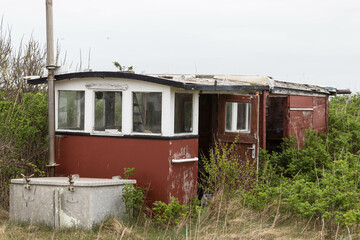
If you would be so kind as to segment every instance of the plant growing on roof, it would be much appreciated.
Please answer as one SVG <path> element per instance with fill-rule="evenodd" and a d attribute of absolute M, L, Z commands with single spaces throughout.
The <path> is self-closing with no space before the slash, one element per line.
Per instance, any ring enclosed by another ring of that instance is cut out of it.
<path fill-rule="evenodd" d="M 119 69 L 119 71 L 131 71 L 135 70 L 133 68 L 133 66 L 125 66 L 120 64 L 119 62 L 115 61 L 113 63 L 115 67 Z"/>

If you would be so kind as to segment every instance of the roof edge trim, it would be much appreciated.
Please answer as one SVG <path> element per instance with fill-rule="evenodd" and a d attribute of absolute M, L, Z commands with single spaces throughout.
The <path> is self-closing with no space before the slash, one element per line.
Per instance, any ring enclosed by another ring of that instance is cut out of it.
<path fill-rule="evenodd" d="M 172 81 L 172 80 L 145 75 L 137 74 L 126 72 L 113 72 L 101 71 L 97 71 L 95 72 L 82 72 L 72 73 L 60 74 L 55 76 L 56 81 L 58 81 L 79 78 L 88 78 L 92 77 L 99 78 L 124 78 L 129 79 L 138 80 L 170 86 L 180 88 L 185 88 L 184 83 Z M 42 78 L 27 80 L 28 85 L 29 84 L 42 84 L 47 83 L 47 79 L 48 78 L 44 77 Z"/>

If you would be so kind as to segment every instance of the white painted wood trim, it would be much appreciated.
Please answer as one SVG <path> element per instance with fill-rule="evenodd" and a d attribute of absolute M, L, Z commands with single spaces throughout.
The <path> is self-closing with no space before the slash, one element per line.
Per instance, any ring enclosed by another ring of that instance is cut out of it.
<path fill-rule="evenodd" d="M 177 89 L 173 88 L 171 92 L 171 97 L 172 107 L 170 110 L 172 124 L 171 125 L 171 136 L 184 136 L 198 134 L 199 108 L 199 91 L 186 91 L 182 89 Z M 192 111 L 193 117 L 192 128 L 192 132 L 182 133 L 176 133 L 174 132 L 175 124 L 175 94 L 177 93 L 183 93 L 192 94 L 193 98 L 193 113 Z"/>
<path fill-rule="evenodd" d="M 313 108 L 290 108 L 290 111 L 313 111 Z"/>
<path fill-rule="evenodd" d="M 123 91 L 122 94 L 122 130 L 123 134 L 132 134 L 132 130 L 133 124 L 132 126 L 133 118 L 133 95 L 132 91 Z"/>
<path fill-rule="evenodd" d="M 84 103 L 84 131 L 86 132 L 90 132 L 94 129 L 95 113 L 94 115 L 95 107 L 95 94 L 93 91 L 85 90 Z"/>
<path fill-rule="evenodd" d="M 193 127 L 192 125 L 193 129 L 192 134 L 198 134 L 199 115 L 199 92 L 194 92 L 193 95 Z"/>
<path fill-rule="evenodd" d="M 90 84 L 85 84 L 86 89 L 100 91 L 125 91 L 129 88 L 127 84 L 97 84 L 94 83 Z"/>
<path fill-rule="evenodd" d="M 168 88 L 161 91 L 162 95 L 162 103 L 161 130 L 161 134 L 165 136 L 170 136 L 173 134 L 174 130 L 174 118 L 172 114 L 171 115 L 172 105 L 172 96 L 170 88 Z"/>
<path fill-rule="evenodd" d="M 181 163 L 190 162 L 194 162 L 198 161 L 198 158 L 196 157 L 194 158 L 180 159 L 172 159 L 172 163 Z"/>
<path fill-rule="evenodd" d="M 170 100 L 169 98 L 170 103 L 169 114 L 168 112 L 169 116 L 168 128 L 170 136 L 174 136 L 175 124 L 175 94 L 176 92 L 171 89 L 170 94 Z"/>

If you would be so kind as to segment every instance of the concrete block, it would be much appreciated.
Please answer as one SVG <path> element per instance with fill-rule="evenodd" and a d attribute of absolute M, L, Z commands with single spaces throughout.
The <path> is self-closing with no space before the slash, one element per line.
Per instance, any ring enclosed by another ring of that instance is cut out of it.
<path fill-rule="evenodd" d="M 27 187 L 24 179 L 12 179 L 10 186 L 10 220 L 33 223 L 41 223 L 56 228 L 66 228 L 71 227 L 89 229 L 112 216 L 120 218 L 126 218 L 125 213 L 125 205 L 122 199 L 122 190 L 125 184 L 135 184 L 137 180 L 111 179 L 85 178 L 74 178 L 73 188 L 69 187 L 69 179 L 65 177 L 49 177 L 47 178 L 30 178 L 30 187 Z"/>

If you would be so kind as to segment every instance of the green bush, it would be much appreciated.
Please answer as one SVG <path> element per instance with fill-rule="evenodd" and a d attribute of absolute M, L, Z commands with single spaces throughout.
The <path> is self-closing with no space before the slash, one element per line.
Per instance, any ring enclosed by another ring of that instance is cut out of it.
<path fill-rule="evenodd" d="M 329 103 L 329 118 L 328 122 L 329 126 L 328 133 L 328 139 L 327 137 L 329 151 L 331 154 L 338 155 L 344 152 L 349 152 L 357 155 L 360 148 L 360 96 L 358 92 L 357 94 L 353 95 L 348 95 L 337 97 L 333 97 Z"/>
<path fill-rule="evenodd" d="M 179 223 L 179 222 L 185 215 L 188 211 L 189 210 L 188 206 L 180 204 L 178 199 L 170 196 L 171 200 L 169 204 L 167 204 L 161 201 L 157 201 L 153 203 L 154 219 L 158 225 L 175 225 Z"/>
<path fill-rule="evenodd" d="M 281 211 L 290 213 L 304 219 L 323 222 L 328 229 L 335 229 L 339 226 L 348 231 L 349 227 L 355 231 L 360 223 L 360 190 L 359 186 L 360 178 L 360 95 L 333 97 L 329 105 L 329 125 L 327 134 L 319 134 L 315 131 L 308 130 L 306 134 L 306 143 L 302 149 L 298 149 L 294 138 L 285 139 L 280 153 L 260 151 L 260 163 L 258 177 L 258 184 L 245 194 L 246 204 L 251 207 L 262 211 L 270 206 L 279 206 Z"/>
<path fill-rule="evenodd" d="M 48 124 L 47 103 L 47 96 L 40 93 L 36 94 L 27 93 L 22 95 L 22 101 L 13 101 L 3 98 L 4 94 L 0 95 L 0 181 L 0 202 L 6 208 L 8 204 L 8 185 L 11 178 L 19 178 L 21 173 L 28 175 L 33 174 L 36 176 L 45 176 L 45 166 L 47 162 L 48 140 L 47 136 L 48 132 L 47 128 Z"/>
<path fill-rule="evenodd" d="M 131 184 L 125 184 L 125 185 L 122 190 L 122 200 L 124 201 L 125 205 L 125 213 L 127 213 L 129 217 L 129 218 L 134 217 L 138 217 L 142 209 L 144 204 L 145 196 L 144 192 L 145 190 L 143 187 L 135 186 Z"/>
<path fill-rule="evenodd" d="M 202 173 L 201 180 L 201 186 L 205 192 L 212 194 L 219 192 L 223 192 L 228 197 L 233 196 L 245 189 L 250 188 L 256 180 L 256 162 L 252 161 L 249 159 L 241 159 L 239 152 L 237 140 L 235 140 L 231 145 L 215 142 L 215 147 L 209 151 L 209 159 L 202 157 L 202 162 L 205 172 Z"/>
<path fill-rule="evenodd" d="M 315 181 L 310 181 L 301 176 L 297 176 L 293 178 L 281 177 L 279 183 L 274 184 L 262 183 L 258 184 L 247 197 L 247 203 L 251 206 L 260 210 L 276 202 L 281 201 L 281 205 L 284 211 L 290 211 L 299 217 L 316 219 L 320 218 L 326 220 L 328 224 L 339 224 L 342 226 L 348 225 L 349 226 L 360 223 L 360 218 L 354 218 L 354 214 L 357 214 L 360 210 L 360 206 L 359 202 L 360 198 L 359 179 L 359 169 L 355 169 L 350 167 L 347 160 L 342 160 L 333 161 L 328 169 L 322 169 L 322 176 Z"/>
<path fill-rule="evenodd" d="M 146 188 L 139 186 L 135 186 L 132 184 L 125 184 L 125 185 L 122 190 L 122 200 L 124 201 L 125 207 L 125 213 L 128 214 L 129 219 L 132 217 L 138 217 L 144 205 Z M 129 179 L 133 174 L 133 170 L 134 172 L 135 168 L 124 168 L 124 179 Z"/>
<path fill-rule="evenodd" d="M 293 177 L 297 175 L 301 175 L 307 178 L 311 181 L 314 181 L 320 173 L 317 170 L 317 168 L 327 168 L 331 161 L 331 155 L 327 151 L 326 142 L 323 138 L 323 136 L 319 136 L 318 132 L 314 130 L 306 130 L 306 136 L 304 148 L 298 149 L 296 141 L 294 137 L 289 138 L 284 140 L 281 146 L 282 152 L 271 152 L 273 153 L 261 157 L 267 157 L 267 160 L 271 162 L 272 166 L 274 166 L 276 173 L 280 175 L 281 174 L 286 177 Z M 265 162 L 262 158 L 261 163 Z"/>

